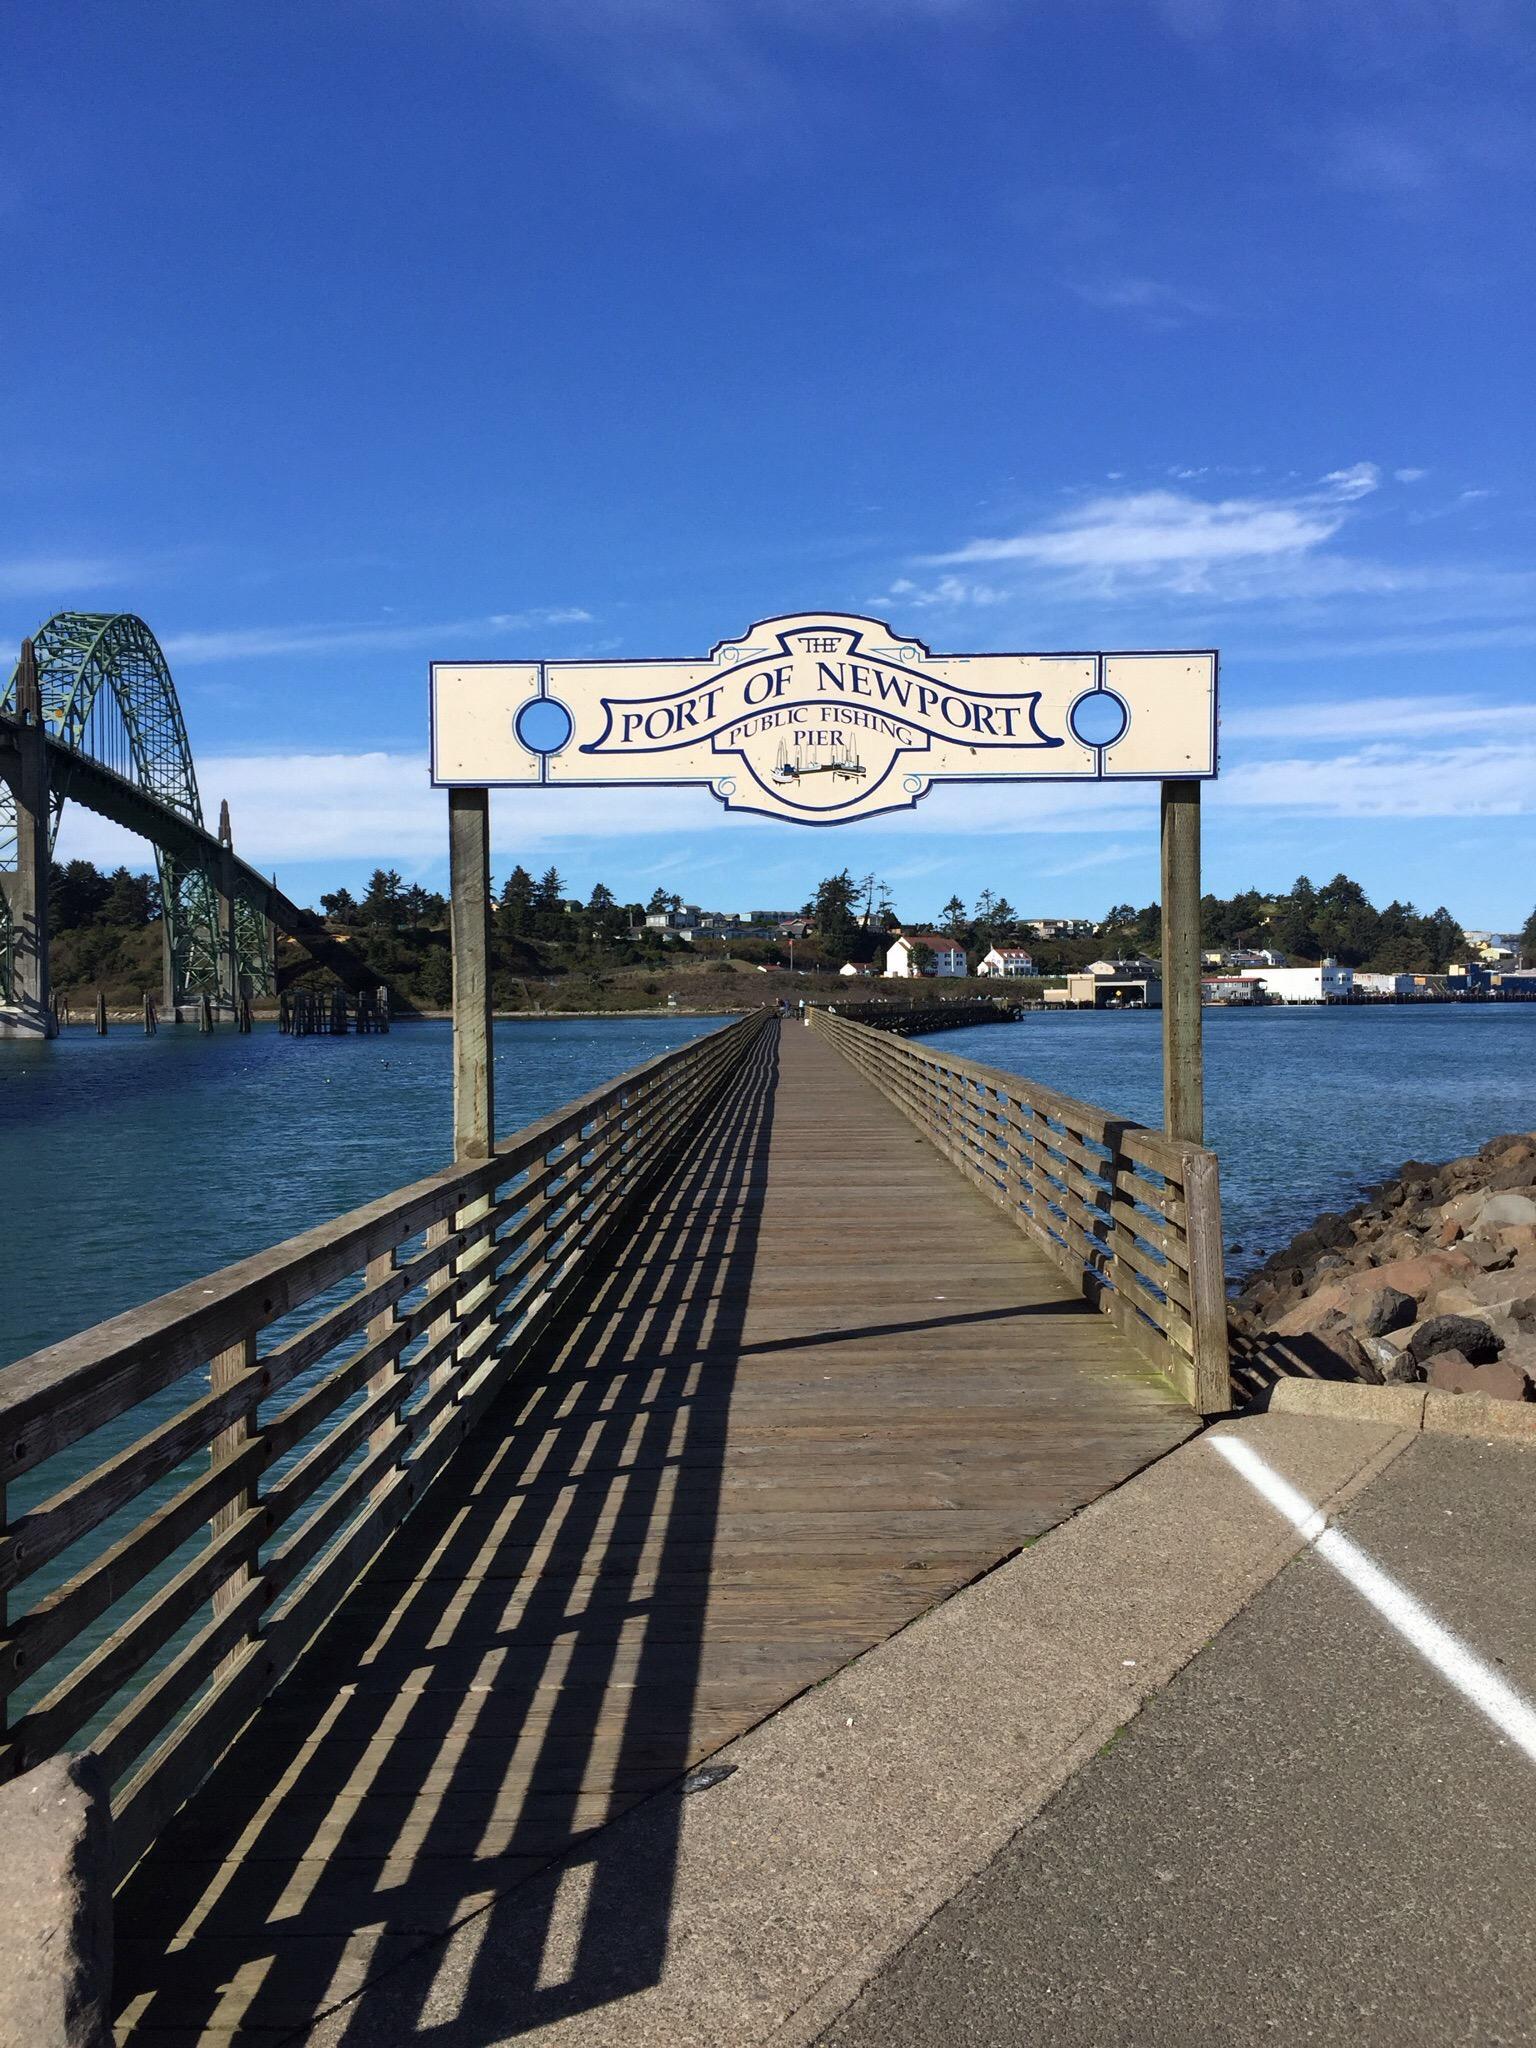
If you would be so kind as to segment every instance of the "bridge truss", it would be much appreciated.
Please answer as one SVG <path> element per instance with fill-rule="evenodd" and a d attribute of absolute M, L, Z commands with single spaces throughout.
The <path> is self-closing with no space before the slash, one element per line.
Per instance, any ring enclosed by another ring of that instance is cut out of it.
<path fill-rule="evenodd" d="M 134 615 L 66 611 L 50 617 L 34 638 L 44 723 L 56 745 L 113 772 L 181 819 L 205 830 L 194 765 L 174 683 L 165 657 L 148 625 Z M 155 843 L 161 898 L 175 994 L 219 993 L 223 985 L 216 871 L 211 863 L 189 861 Z M 252 993 L 272 993 L 272 958 L 262 915 L 255 906 L 237 894 L 234 911 L 237 986 Z M 14 869 L 17 859 L 17 819 L 14 794 L 0 777 L 0 869 Z M 50 846 L 70 791 L 67 755 L 53 777 Z M 9 1000 L 9 912 L 0 892 L 0 1001 Z M 18 676 L 14 669 L 0 699 L 0 711 L 16 710 Z"/>

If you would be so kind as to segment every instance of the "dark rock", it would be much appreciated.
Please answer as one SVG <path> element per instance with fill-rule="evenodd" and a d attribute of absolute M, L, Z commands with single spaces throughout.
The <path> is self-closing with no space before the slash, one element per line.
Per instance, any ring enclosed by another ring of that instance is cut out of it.
<path fill-rule="evenodd" d="M 1462 1352 L 1471 1363 L 1480 1364 L 1496 1359 L 1501 1348 L 1500 1340 L 1488 1324 L 1480 1319 L 1457 1314 L 1431 1316 L 1415 1329 L 1408 1348 L 1416 1363 L 1424 1365 L 1441 1352 L 1456 1350 Z"/>
<path fill-rule="evenodd" d="M 1378 1288 L 1363 1296 L 1349 1318 L 1358 1337 L 1384 1337 L 1393 1331 L 1406 1328 L 1415 1322 L 1418 1313 L 1416 1300 L 1413 1296 L 1395 1287 L 1388 1286 Z"/>
<path fill-rule="evenodd" d="M 108 1790 L 99 1762 L 89 1752 L 53 1758 L 0 1789 L 0 1835 L 6 1851 L 0 1861 L 0 2008 L 4 2014 L 3 2040 L 36 2048 L 109 2048 L 111 2032 L 108 2020 L 112 1964 L 112 1867 Z"/>

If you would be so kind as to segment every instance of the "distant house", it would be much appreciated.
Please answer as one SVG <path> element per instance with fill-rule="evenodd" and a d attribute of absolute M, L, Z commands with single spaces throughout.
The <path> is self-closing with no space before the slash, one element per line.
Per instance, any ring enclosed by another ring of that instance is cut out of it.
<path fill-rule="evenodd" d="M 1202 955 L 1202 965 L 1215 969 L 1239 969 L 1284 966 L 1286 957 L 1281 953 L 1270 949 L 1226 948 L 1205 951 Z"/>
<path fill-rule="evenodd" d="M 923 972 L 914 964 L 913 955 L 918 947 L 926 946 L 934 956 L 933 974 L 943 977 L 964 977 L 967 970 L 965 951 L 951 938 L 936 933 L 915 933 L 898 936 L 887 950 L 884 973 L 887 978 L 916 978 Z"/>
<path fill-rule="evenodd" d="M 1020 921 L 1022 927 L 1036 937 L 1050 939 L 1093 935 L 1099 928 L 1093 919 L 1077 918 L 1027 918 Z"/>
<path fill-rule="evenodd" d="M 1257 980 L 1239 975 L 1218 975 L 1203 976 L 1201 985 L 1203 1004 L 1214 1006 L 1227 1006 L 1235 1004 L 1253 1005 L 1262 1001 L 1264 997 L 1263 985 Z"/>
<path fill-rule="evenodd" d="M 850 961 L 844 963 L 838 971 L 841 976 L 847 978 L 864 978 L 873 976 L 876 971 L 874 966 L 870 963 L 858 963 Z"/>
<path fill-rule="evenodd" d="M 1035 970 L 1032 955 L 1022 948 L 993 946 L 977 965 L 976 972 L 978 976 L 998 978 L 1018 978 L 1034 976 Z"/>
<path fill-rule="evenodd" d="M 1133 958 L 1115 961 L 1101 959 L 1090 963 L 1085 972 L 1096 979 L 1144 979 L 1161 977 L 1161 963 L 1140 956 Z"/>
<path fill-rule="evenodd" d="M 777 927 L 778 936 L 800 940 L 810 935 L 814 930 L 814 921 L 802 915 L 783 919 Z"/>

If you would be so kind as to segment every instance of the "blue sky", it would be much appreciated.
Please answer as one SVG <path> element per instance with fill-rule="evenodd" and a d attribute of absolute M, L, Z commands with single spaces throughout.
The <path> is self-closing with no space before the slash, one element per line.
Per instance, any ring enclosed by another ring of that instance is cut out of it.
<path fill-rule="evenodd" d="M 1531 379 L 1536 20 L 1513 0 L 1031 0 L 289 0 L 49 1 L 0 28 L 0 224 L 7 308 L 0 337 L 0 623 L 7 645 L 61 607 L 138 610 L 171 655 L 208 803 L 230 797 L 239 846 L 303 898 L 383 862 L 440 883 L 445 803 L 425 782 L 425 671 L 431 657 L 688 655 L 781 609 L 872 610 L 937 649 L 1217 645 L 1223 652 L 1222 780 L 1207 797 L 1206 883 L 1222 891 L 1338 872 L 1482 926 L 1522 922 L 1536 900 L 1536 584 Z M 1156 894 L 1154 795 L 1023 787 L 936 791 L 915 813 L 827 833 L 725 817 L 704 792 L 498 797 L 495 865 L 556 863 L 574 890 L 668 888 L 726 908 L 797 902 L 834 866 L 877 871 L 912 918 L 989 886 L 1033 913 L 1087 913 Z M 120 857 L 113 834 L 76 811 L 63 850 Z"/>

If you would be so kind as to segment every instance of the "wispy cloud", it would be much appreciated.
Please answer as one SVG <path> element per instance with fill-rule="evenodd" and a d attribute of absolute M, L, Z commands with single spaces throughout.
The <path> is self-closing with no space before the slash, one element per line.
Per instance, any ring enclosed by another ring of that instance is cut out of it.
<path fill-rule="evenodd" d="M 1222 722 L 1223 738 L 1243 741 L 1284 740 L 1293 746 L 1300 741 L 1320 743 L 1341 740 L 1389 741 L 1443 734 L 1515 734 L 1536 728 L 1536 702 L 1492 703 L 1405 696 L 1379 696 L 1332 701 L 1288 700 L 1279 705 L 1225 710 Z"/>
<path fill-rule="evenodd" d="M 1192 319 L 1213 317 L 1220 309 L 1209 297 L 1182 289 L 1162 280 L 1139 276 L 1115 276 L 1074 281 L 1069 288 L 1084 302 L 1100 310 L 1125 313 L 1139 319 L 1143 325 L 1164 331 L 1184 327 Z"/>
<path fill-rule="evenodd" d="M 222 629 L 166 635 L 160 642 L 169 660 L 190 663 L 214 663 L 244 660 L 433 648 L 446 658 L 463 651 L 465 642 L 473 644 L 530 630 L 591 623 L 594 615 L 580 607 L 566 607 L 493 614 L 445 622 L 412 624 L 379 622 Z"/>
<path fill-rule="evenodd" d="M 1381 744 L 1323 758 L 1298 757 L 1237 764 L 1213 786 L 1212 801 L 1220 809 L 1272 809 L 1289 813 L 1304 811 L 1347 817 L 1454 818 L 1536 814 L 1536 741 L 1420 750 Z"/>
<path fill-rule="evenodd" d="M 804 62 L 821 54 L 827 44 L 859 43 L 877 36 L 887 41 L 926 32 L 948 34 L 1002 13 L 1002 0 L 641 0 L 586 0 L 577 8 L 552 9 L 543 0 L 470 0 L 471 11 L 480 21 L 500 23 L 544 42 L 556 60 L 593 78 L 614 100 L 667 127 L 705 130 L 758 131 L 764 103 L 778 104 L 777 135 L 816 106 L 834 109 L 842 85 L 836 67 Z"/>
<path fill-rule="evenodd" d="M 1378 487 L 1375 465 L 1361 463 L 1330 473 L 1311 491 L 1267 498 L 1253 495 L 1213 500 L 1165 489 L 1096 496 L 1045 524 L 1008 536 L 972 540 L 949 552 L 924 559 L 936 566 L 1013 562 L 1048 570 L 1151 579 L 1182 590 L 1197 587 L 1212 566 L 1306 555 L 1341 531 L 1349 506 Z"/>
<path fill-rule="evenodd" d="M 63 607 L 83 592 L 124 586 L 142 572 L 142 565 L 108 557 L 64 555 L 34 555 L 0 560 L 0 597 L 42 598 Z"/>

